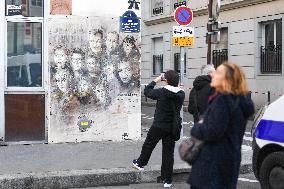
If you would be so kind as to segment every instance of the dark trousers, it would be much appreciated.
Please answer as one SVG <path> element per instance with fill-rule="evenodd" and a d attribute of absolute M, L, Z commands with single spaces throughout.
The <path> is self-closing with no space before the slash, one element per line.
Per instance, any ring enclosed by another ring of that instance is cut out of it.
<path fill-rule="evenodd" d="M 174 154 L 175 142 L 171 133 L 162 129 L 154 127 L 151 127 L 148 133 L 145 141 L 142 147 L 142 150 L 139 158 L 138 159 L 139 163 L 143 166 L 147 165 L 149 160 L 151 156 L 151 154 L 158 142 L 162 139 L 162 156 L 161 175 L 161 179 L 166 180 L 171 182 L 172 181 L 172 177 L 174 160 Z"/>

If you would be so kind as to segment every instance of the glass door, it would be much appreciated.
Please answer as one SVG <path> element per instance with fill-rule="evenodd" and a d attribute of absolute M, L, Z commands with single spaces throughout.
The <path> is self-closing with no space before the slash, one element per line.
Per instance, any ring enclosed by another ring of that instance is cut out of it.
<path fill-rule="evenodd" d="M 43 0 L 6 0 L 6 36 L 5 34 L 6 42 L 5 81 L 4 99 L 5 125 L 5 142 L 21 142 L 44 141 L 46 140 L 46 92 L 44 84 L 45 73 L 43 35 Z"/>

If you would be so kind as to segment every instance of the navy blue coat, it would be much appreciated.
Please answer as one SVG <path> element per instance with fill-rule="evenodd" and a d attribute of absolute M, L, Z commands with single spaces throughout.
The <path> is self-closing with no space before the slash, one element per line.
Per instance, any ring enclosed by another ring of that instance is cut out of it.
<path fill-rule="evenodd" d="M 192 169 L 188 182 L 192 186 L 199 189 L 235 189 L 237 185 L 237 182 L 241 160 L 241 148 L 248 117 L 254 113 L 254 106 L 252 101 L 249 97 L 239 96 L 239 102 L 236 107 L 236 96 L 226 94 L 218 94 L 211 102 L 205 114 L 203 123 L 199 123 L 195 124 L 191 131 L 191 135 L 206 142 L 205 143 L 197 159 L 193 162 Z"/>

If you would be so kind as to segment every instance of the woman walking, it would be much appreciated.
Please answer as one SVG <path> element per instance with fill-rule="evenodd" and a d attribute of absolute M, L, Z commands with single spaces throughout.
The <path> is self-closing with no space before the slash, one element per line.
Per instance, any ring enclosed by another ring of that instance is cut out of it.
<path fill-rule="evenodd" d="M 248 95 L 249 92 L 247 86 L 244 74 L 241 69 L 237 65 L 229 63 L 222 63 L 213 74 L 211 86 L 215 88 L 216 92 L 215 94 L 209 97 L 209 106 L 202 120 L 195 124 L 191 131 L 192 136 L 205 142 L 196 160 L 193 162 L 192 169 L 188 182 L 191 186 L 191 189 L 236 189 L 241 159 L 241 149 L 244 133 L 246 128 L 247 120 L 254 112 L 254 105 Z"/>

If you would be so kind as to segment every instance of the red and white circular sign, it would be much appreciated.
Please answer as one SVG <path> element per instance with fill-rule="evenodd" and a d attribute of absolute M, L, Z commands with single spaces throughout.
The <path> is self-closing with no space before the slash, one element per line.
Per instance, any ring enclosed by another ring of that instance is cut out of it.
<path fill-rule="evenodd" d="M 181 25 L 188 25 L 192 22 L 193 16 L 193 14 L 190 8 L 185 6 L 182 6 L 178 7 L 175 11 L 175 12 L 174 16 L 177 23 Z"/>

